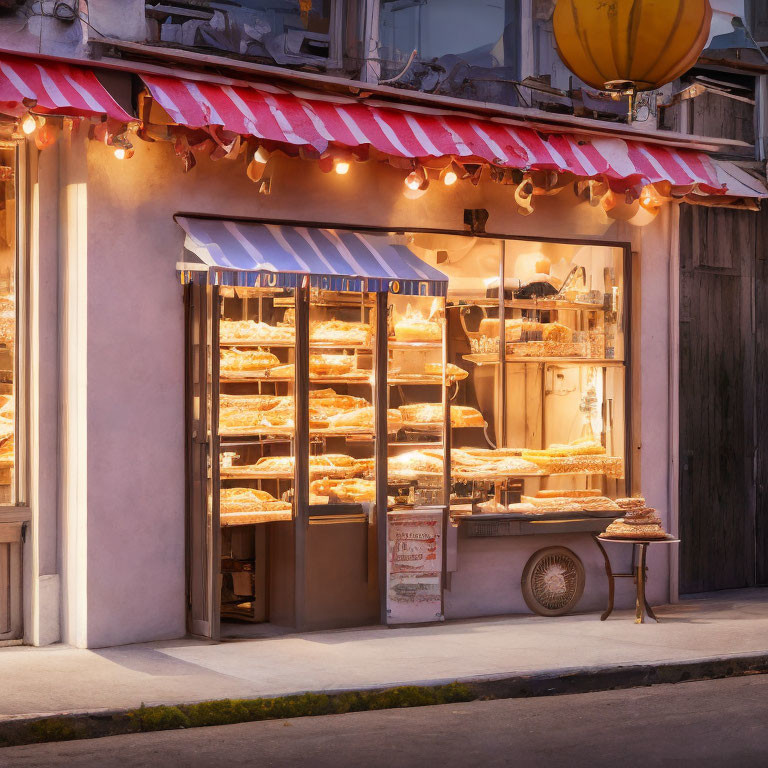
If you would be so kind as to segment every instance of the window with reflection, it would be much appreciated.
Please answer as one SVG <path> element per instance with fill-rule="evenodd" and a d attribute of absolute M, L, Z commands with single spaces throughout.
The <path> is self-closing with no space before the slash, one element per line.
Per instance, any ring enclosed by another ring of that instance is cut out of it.
<path fill-rule="evenodd" d="M 16 501 L 15 443 L 16 361 L 17 329 L 16 322 L 17 205 L 16 146 L 0 147 L 0 504 L 10 504 Z"/>
<path fill-rule="evenodd" d="M 482 0 L 470 3 L 459 0 L 381 0 L 379 23 L 379 55 L 382 79 L 400 75 L 415 50 L 415 61 L 398 80 L 419 89 L 469 98 L 516 104 L 516 93 L 510 81 L 519 80 L 519 0 Z"/>
<path fill-rule="evenodd" d="M 222 52 L 271 61 L 280 64 L 306 63 L 327 59 L 330 54 L 330 32 L 336 0 L 230 0 L 226 2 L 212 2 L 200 0 L 196 2 L 147 3 L 148 34 L 151 41 Z"/>

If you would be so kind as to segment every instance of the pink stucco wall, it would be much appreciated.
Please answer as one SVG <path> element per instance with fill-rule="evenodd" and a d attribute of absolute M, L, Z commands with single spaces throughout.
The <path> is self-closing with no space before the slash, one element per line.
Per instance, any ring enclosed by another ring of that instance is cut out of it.
<path fill-rule="evenodd" d="M 184 633 L 185 570 L 184 555 L 184 393 L 182 292 L 174 271 L 184 237 L 172 217 L 178 212 L 374 225 L 393 228 L 426 227 L 462 229 L 464 207 L 484 207 L 490 211 L 488 230 L 499 234 L 632 240 L 638 256 L 644 304 L 635 326 L 637 353 L 643 372 L 638 400 L 653 405 L 638 411 L 643 489 L 664 516 L 667 512 L 668 452 L 667 366 L 668 338 L 666 301 L 669 234 L 664 215 L 643 231 L 609 222 L 599 210 L 575 203 L 570 195 L 540 199 L 536 212 L 526 219 L 516 214 L 510 188 L 489 184 L 434 187 L 418 201 L 402 197 L 402 172 L 378 164 L 354 165 L 346 177 L 321 173 L 315 164 L 282 158 L 274 164 L 272 194 L 260 196 L 245 175 L 243 161 L 203 161 L 186 176 L 168 144 L 138 142 L 134 158 L 118 162 L 107 147 L 90 141 L 87 151 L 87 619 L 83 643 L 91 647 L 176 637 Z M 542 544 L 540 536 L 515 539 L 476 541 L 459 552 L 459 567 L 445 602 L 450 616 L 523 610 L 518 585 L 523 562 Z M 572 544 L 585 560 L 589 580 L 584 607 L 598 608 L 605 596 L 601 559 L 589 540 Z M 652 559 L 651 600 L 664 600 L 668 595 L 667 557 Z M 551 537 L 546 543 L 568 543 L 573 537 Z"/>

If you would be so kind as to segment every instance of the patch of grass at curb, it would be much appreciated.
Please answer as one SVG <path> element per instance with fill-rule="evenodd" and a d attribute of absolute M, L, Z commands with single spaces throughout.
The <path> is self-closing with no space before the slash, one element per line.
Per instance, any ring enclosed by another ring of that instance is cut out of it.
<path fill-rule="evenodd" d="M 436 688 L 405 686 L 381 691 L 359 692 L 330 695 L 312 693 L 268 699 L 228 699 L 197 704 L 176 706 L 143 707 L 128 714 L 136 723 L 138 731 L 165 730 L 171 728 L 188 728 L 278 719 L 335 714 L 383 709 L 433 705 L 469 701 L 476 697 L 466 685 L 454 683 Z"/>
<path fill-rule="evenodd" d="M 32 722 L 22 722 L 0 730 L 0 747 L 106 736 L 120 734 L 202 727 L 268 720 L 445 704 L 475 700 L 478 696 L 470 687 L 459 683 L 432 687 L 408 686 L 367 692 L 354 692 L 328 695 L 311 693 L 267 699 L 227 699 L 187 705 L 142 707 L 108 716 L 95 717 L 78 715 L 43 719 Z"/>

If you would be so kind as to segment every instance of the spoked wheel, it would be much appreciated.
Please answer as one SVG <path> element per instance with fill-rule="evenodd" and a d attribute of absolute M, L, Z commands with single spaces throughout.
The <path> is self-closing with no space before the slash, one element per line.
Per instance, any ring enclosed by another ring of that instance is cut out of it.
<path fill-rule="evenodd" d="M 585 582 L 585 573 L 583 565 L 578 556 L 566 547 L 546 547 L 533 554 L 525 566 L 522 577 L 522 593 L 527 605 L 533 612 L 543 616 L 557 616 L 565 614 L 575 608 L 583 593 Z"/>

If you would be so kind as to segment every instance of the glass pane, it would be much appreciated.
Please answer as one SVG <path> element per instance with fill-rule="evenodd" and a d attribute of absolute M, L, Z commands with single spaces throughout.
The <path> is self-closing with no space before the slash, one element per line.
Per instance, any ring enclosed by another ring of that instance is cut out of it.
<path fill-rule="evenodd" d="M 417 233 L 406 236 L 411 250 L 426 262 L 442 271 L 448 279 L 444 378 L 452 409 L 462 407 L 476 412 L 477 428 L 459 427 L 452 416 L 451 451 L 451 514 L 510 513 L 525 515 L 574 510 L 574 505 L 610 516 L 619 507 L 611 500 L 625 495 L 626 422 L 624 348 L 625 315 L 624 250 L 610 247 L 490 239 L 465 236 Z M 392 311 L 409 314 L 404 298 Z M 407 356 L 408 372 L 420 363 L 411 355 Z"/>
<path fill-rule="evenodd" d="M 294 476 L 294 322 L 294 290 L 250 288 L 222 288 L 223 303 L 220 324 L 220 410 L 219 414 L 221 499 L 222 524 L 246 524 L 291 518 Z"/>
<path fill-rule="evenodd" d="M 388 317 L 388 396 L 392 425 L 389 433 L 388 482 L 390 495 L 398 507 L 444 506 L 445 399 L 448 395 L 444 371 L 445 337 L 445 299 L 439 298 L 390 295 Z M 453 416 L 465 423 L 470 415 L 453 408 Z"/>
<path fill-rule="evenodd" d="M 401 73 L 412 53 L 416 51 L 416 64 L 409 67 L 399 81 L 417 88 L 471 98 L 514 104 L 516 93 L 510 82 L 518 79 L 518 3 L 514 0 L 466 2 L 462 0 L 385 0 L 380 4 L 379 49 L 382 77 L 392 77 Z"/>
<path fill-rule="evenodd" d="M 623 330 L 623 251 L 618 248 L 591 245 L 581 246 L 560 244 L 507 241 L 505 245 L 504 296 L 507 303 L 505 317 L 507 356 L 515 358 L 581 358 L 622 360 L 624 353 Z M 488 295 L 498 298 L 499 292 L 497 279 L 488 285 Z"/>
<path fill-rule="evenodd" d="M 190 47 L 206 48 L 253 57 L 272 59 L 279 63 L 290 63 L 293 58 L 314 56 L 324 58 L 328 56 L 328 38 L 333 0 L 231 0 L 226 3 L 197 2 L 175 3 L 173 8 L 161 3 L 156 9 L 148 3 L 149 35 L 155 39 Z"/>
<path fill-rule="evenodd" d="M 373 293 L 332 291 L 313 288 L 311 292 L 309 317 L 310 335 L 310 382 L 309 405 L 310 431 L 310 505 L 375 503 L 375 451 L 374 376 L 373 355 L 375 336 L 375 297 Z"/>
<path fill-rule="evenodd" d="M 17 335 L 16 328 L 16 190 L 16 148 L 1 148 L 0 153 L 0 446 L 0 504 L 14 503 L 15 467 L 15 356 Z"/>

